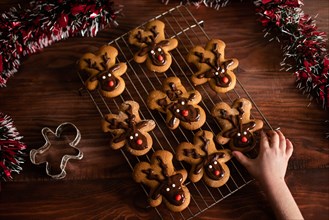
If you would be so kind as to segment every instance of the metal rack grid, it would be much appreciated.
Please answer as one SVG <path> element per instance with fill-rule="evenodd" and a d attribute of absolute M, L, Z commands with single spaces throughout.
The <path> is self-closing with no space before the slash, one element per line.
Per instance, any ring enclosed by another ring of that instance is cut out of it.
<path fill-rule="evenodd" d="M 220 131 L 220 127 L 215 119 L 211 117 L 210 110 L 217 102 L 223 101 L 231 104 L 236 99 L 242 97 L 248 98 L 253 104 L 253 108 L 251 114 L 253 118 L 262 118 L 266 125 L 272 130 L 271 126 L 240 82 L 237 76 L 237 84 L 233 91 L 223 94 L 217 94 L 211 90 L 208 84 L 194 87 L 188 78 L 194 73 L 193 67 L 186 62 L 185 58 L 189 50 L 196 45 L 200 45 L 204 46 L 209 39 L 209 37 L 203 28 L 203 21 L 198 22 L 186 6 L 178 6 L 151 19 L 140 26 L 142 27 L 151 20 L 158 19 L 165 23 L 165 32 L 166 38 L 176 38 L 179 43 L 178 47 L 171 51 L 173 61 L 169 70 L 164 73 L 157 73 L 147 70 L 145 64 L 138 64 L 134 62 L 133 55 L 138 49 L 128 43 L 128 33 L 108 43 L 118 49 L 119 53 L 117 58 L 117 62 L 126 62 L 128 68 L 127 72 L 123 75 L 126 85 L 126 89 L 120 96 L 113 99 L 108 99 L 103 97 L 98 90 L 87 92 L 102 118 L 106 114 L 112 113 L 117 114 L 120 104 L 127 100 L 134 100 L 140 104 L 140 114 L 142 119 L 153 119 L 156 123 L 156 128 L 150 132 L 153 139 L 153 147 L 147 155 L 137 157 L 133 156 L 121 149 L 122 154 L 130 167 L 133 170 L 135 164 L 141 161 L 149 161 L 153 152 L 160 149 L 165 149 L 175 154 L 175 147 L 182 142 L 192 142 L 195 131 L 188 131 L 180 127 L 173 131 L 166 127 L 165 122 L 165 115 L 147 108 L 146 101 L 147 97 L 150 91 L 160 89 L 161 83 L 166 77 L 175 76 L 180 78 L 187 90 L 196 89 L 202 94 L 203 99 L 200 105 L 205 111 L 207 115 L 207 120 L 201 129 L 212 131 L 215 135 Z M 160 219 L 190 219 L 205 211 L 249 183 L 252 179 L 244 167 L 239 164 L 234 158 L 226 163 L 229 166 L 231 174 L 229 181 L 223 186 L 219 188 L 215 188 L 207 187 L 203 180 L 197 183 L 185 182 L 191 194 L 190 206 L 180 213 L 173 213 L 169 211 L 162 205 L 156 208 L 149 210 L 158 214 Z M 188 171 L 188 165 L 174 161 L 176 169 L 186 168 Z M 143 190 L 148 194 L 148 189 L 142 185 Z M 85 76 L 79 75 L 83 84 Z M 224 146 L 217 145 L 218 148 L 224 148 Z"/>

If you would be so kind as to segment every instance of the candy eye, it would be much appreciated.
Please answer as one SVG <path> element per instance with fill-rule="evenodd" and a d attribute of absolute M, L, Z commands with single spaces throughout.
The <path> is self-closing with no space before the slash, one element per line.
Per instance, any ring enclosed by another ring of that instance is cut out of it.
<path fill-rule="evenodd" d="M 135 138 L 132 136 L 129 137 L 131 141 L 132 140 Z"/>
<path fill-rule="evenodd" d="M 174 184 L 172 184 L 172 187 L 175 188 L 177 186 Z"/>
<path fill-rule="evenodd" d="M 166 187 L 166 191 L 169 192 L 170 190 L 169 186 L 167 189 Z"/>
<path fill-rule="evenodd" d="M 214 74 L 217 76 L 220 74 L 216 71 Z"/>
<path fill-rule="evenodd" d="M 212 162 L 216 165 L 218 162 L 216 161 Z"/>
<path fill-rule="evenodd" d="M 157 49 L 159 53 L 160 52 L 163 50 L 160 48 Z"/>
<path fill-rule="evenodd" d="M 135 137 L 138 137 L 138 133 L 135 133 Z"/>
<path fill-rule="evenodd" d="M 156 53 L 154 52 L 156 51 L 152 50 L 149 52 L 154 55 Z"/>
<path fill-rule="evenodd" d="M 109 72 L 108 77 L 111 77 L 111 73 L 110 74 Z"/>
<path fill-rule="evenodd" d="M 212 165 L 207 166 L 210 168 L 208 169 L 212 169 Z"/>
<path fill-rule="evenodd" d="M 178 109 L 176 109 L 176 112 L 179 113 L 181 111 Z"/>
<path fill-rule="evenodd" d="M 241 133 L 237 133 L 237 136 L 241 136 Z"/>
<path fill-rule="evenodd" d="M 245 135 L 247 135 L 247 132 L 245 131 L 242 133 Z"/>
<path fill-rule="evenodd" d="M 183 101 L 182 100 L 181 105 L 185 105 L 185 102 Z"/>
<path fill-rule="evenodd" d="M 102 80 L 103 78 L 105 81 L 106 77 L 107 76 L 102 76 Z"/>

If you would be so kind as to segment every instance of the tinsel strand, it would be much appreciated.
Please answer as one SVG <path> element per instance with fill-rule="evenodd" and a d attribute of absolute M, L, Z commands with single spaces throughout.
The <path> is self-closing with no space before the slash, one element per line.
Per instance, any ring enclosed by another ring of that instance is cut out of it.
<path fill-rule="evenodd" d="M 266 36 L 274 35 L 277 40 L 282 44 L 283 52 L 284 56 L 281 65 L 285 71 L 293 71 L 297 81 L 297 87 L 307 93 L 310 98 L 319 101 L 324 109 L 329 108 L 329 57 L 326 47 L 327 37 L 326 33 L 318 31 L 315 21 L 311 16 L 304 14 L 304 13 L 301 7 L 304 4 L 299 0 L 258 0 L 254 2 L 257 12 L 260 16 L 260 21 L 265 28 Z"/>
<path fill-rule="evenodd" d="M 8 78 L 18 71 L 23 56 L 29 55 L 35 53 L 43 48 L 63 39 L 73 36 L 94 36 L 108 25 L 117 25 L 116 18 L 120 12 L 121 8 L 115 5 L 112 1 L 106 0 L 37 0 L 31 2 L 27 8 L 15 7 L 0 15 L 0 86 L 5 86 Z"/>
<path fill-rule="evenodd" d="M 19 174 L 22 170 L 21 164 L 24 163 L 24 157 L 25 155 L 24 150 L 26 149 L 26 145 L 20 141 L 23 137 L 22 138 L 13 123 L 13 120 L 8 116 L 0 112 L 0 179 L 5 180 L 9 180 L 13 179 L 12 174 L 14 172 Z"/>

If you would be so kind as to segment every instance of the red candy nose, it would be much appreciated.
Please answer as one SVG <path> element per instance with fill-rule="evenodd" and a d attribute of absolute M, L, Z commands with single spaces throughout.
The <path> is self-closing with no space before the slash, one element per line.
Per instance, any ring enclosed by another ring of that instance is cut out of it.
<path fill-rule="evenodd" d="M 143 141 L 141 139 L 137 139 L 136 143 L 139 145 L 142 145 Z"/>
<path fill-rule="evenodd" d="M 245 143 L 248 141 L 247 137 L 242 137 L 241 140 L 244 144 Z"/>
<path fill-rule="evenodd" d="M 108 82 L 108 85 L 111 87 L 115 86 L 114 85 L 114 80 L 113 82 L 112 80 Z"/>
<path fill-rule="evenodd" d="M 182 113 L 183 116 L 185 117 L 189 115 L 189 114 L 188 110 L 183 110 Z"/>
<path fill-rule="evenodd" d="M 228 77 L 222 77 L 222 79 L 221 79 L 224 84 L 225 82 L 225 84 L 229 82 L 229 81 Z"/>
<path fill-rule="evenodd" d="M 215 170 L 214 173 L 215 176 L 219 176 L 220 175 L 220 171 L 219 170 Z"/>
<path fill-rule="evenodd" d="M 176 202 L 177 201 L 180 201 L 182 197 L 181 195 L 177 194 L 175 197 Z"/>
<path fill-rule="evenodd" d="M 163 59 L 164 59 L 162 55 L 158 55 L 158 59 L 159 61 L 163 61 Z"/>

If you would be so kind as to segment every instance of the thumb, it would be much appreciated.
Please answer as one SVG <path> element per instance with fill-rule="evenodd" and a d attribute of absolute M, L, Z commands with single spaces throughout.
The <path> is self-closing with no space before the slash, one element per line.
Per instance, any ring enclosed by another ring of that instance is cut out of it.
<path fill-rule="evenodd" d="M 250 163 L 250 159 L 244 155 L 244 154 L 239 151 L 233 151 L 232 154 L 243 166 L 248 167 Z"/>

